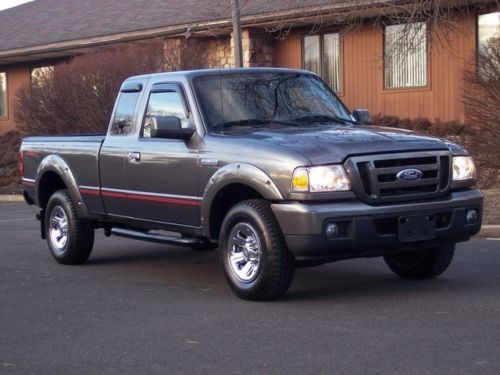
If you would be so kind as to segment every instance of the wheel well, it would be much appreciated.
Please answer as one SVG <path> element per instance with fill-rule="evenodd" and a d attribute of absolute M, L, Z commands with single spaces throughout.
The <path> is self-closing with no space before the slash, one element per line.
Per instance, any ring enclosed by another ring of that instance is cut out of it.
<path fill-rule="evenodd" d="M 243 184 L 231 184 L 221 189 L 215 196 L 210 209 L 210 238 L 214 239 L 218 239 L 223 220 L 227 213 L 233 205 L 241 201 L 249 199 L 263 199 L 262 195 L 251 187 Z"/>
<path fill-rule="evenodd" d="M 39 183 L 38 199 L 38 203 L 41 208 L 45 208 L 50 198 L 55 191 L 67 188 L 64 182 L 60 176 L 57 173 L 50 171 L 43 173 Z"/>

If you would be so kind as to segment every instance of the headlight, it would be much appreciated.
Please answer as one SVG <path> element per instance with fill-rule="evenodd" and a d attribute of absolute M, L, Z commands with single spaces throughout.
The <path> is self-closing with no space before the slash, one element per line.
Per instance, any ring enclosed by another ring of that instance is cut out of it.
<path fill-rule="evenodd" d="M 454 156 L 453 159 L 453 181 L 476 180 L 476 169 L 472 157 L 468 156 Z"/>
<path fill-rule="evenodd" d="M 341 165 L 333 165 L 331 166 L 301 167 L 296 169 L 293 174 L 292 181 L 292 190 L 295 192 L 321 192 L 344 191 L 350 190 L 350 184 L 344 169 Z"/>

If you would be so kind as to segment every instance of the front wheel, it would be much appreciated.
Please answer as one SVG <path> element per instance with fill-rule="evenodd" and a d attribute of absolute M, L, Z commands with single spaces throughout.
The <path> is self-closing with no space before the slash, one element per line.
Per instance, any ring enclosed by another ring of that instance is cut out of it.
<path fill-rule="evenodd" d="M 436 277 L 444 272 L 450 265 L 454 255 L 455 247 L 455 243 L 445 243 L 435 247 L 414 251 L 403 252 L 384 256 L 384 260 L 391 270 L 400 277 L 412 279 L 427 279 Z"/>
<path fill-rule="evenodd" d="M 253 300 L 271 300 L 276 299 L 283 295 L 289 288 L 293 279 L 295 269 L 294 258 L 289 252 L 278 224 L 267 201 L 263 200 L 245 200 L 232 207 L 226 216 L 222 225 L 219 246 L 226 278 L 235 294 L 244 299 Z"/>
<path fill-rule="evenodd" d="M 52 195 L 47 205 L 45 217 L 45 232 L 48 245 L 52 255 L 56 261 L 62 264 L 71 265 L 82 264 L 87 261 L 91 253 L 94 241 L 94 229 L 89 221 L 79 218 L 77 214 L 69 192 L 66 190 L 59 190 Z"/>

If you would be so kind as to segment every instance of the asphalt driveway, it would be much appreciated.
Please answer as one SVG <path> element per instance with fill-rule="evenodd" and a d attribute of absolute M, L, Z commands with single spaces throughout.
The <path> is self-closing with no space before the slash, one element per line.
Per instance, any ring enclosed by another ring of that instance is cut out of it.
<path fill-rule="evenodd" d="M 184 249 L 117 238 L 106 238 L 98 231 L 94 251 L 88 263 L 82 266 L 62 266 L 53 261 L 44 242 L 39 239 L 38 223 L 33 219 L 34 210 L 21 203 L 0 203 L 0 374 L 185 374 L 189 373 L 238 374 L 298 373 L 399 374 L 500 374 L 500 241 L 478 240 L 459 245 L 454 263 L 441 278 L 425 282 L 403 281 L 394 276 L 380 259 L 366 259 L 341 262 L 297 271 L 294 283 L 284 298 L 276 302 L 260 303 L 243 301 L 234 296 L 225 283 L 216 251 L 201 253 Z"/>

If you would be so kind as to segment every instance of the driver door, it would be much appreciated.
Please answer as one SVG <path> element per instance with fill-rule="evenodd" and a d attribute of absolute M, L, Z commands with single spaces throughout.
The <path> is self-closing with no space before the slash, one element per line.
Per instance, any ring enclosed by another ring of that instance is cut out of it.
<path fill-rule="evenodd" d="M 181 85 L 172 83 L 161 83 L 153 86 L 150 92 L 143 119 L 141 130 L 137 137 L 129 141 L 126 165 L 127 180 L 130 197 L 129 203 L 130 213 L 132 217 L 143 220 L 189 226 L 200 226 L 200 215 L 201 197 L 197 197 L 197 179 L 198 149 L 195 134 L 191 140 L 156 138 L 152 138 L 150 134 L 151 117 L 156 116 L 175 116 L 180 119 L 182 127 L 194 127 L 188 105 Z"/>

